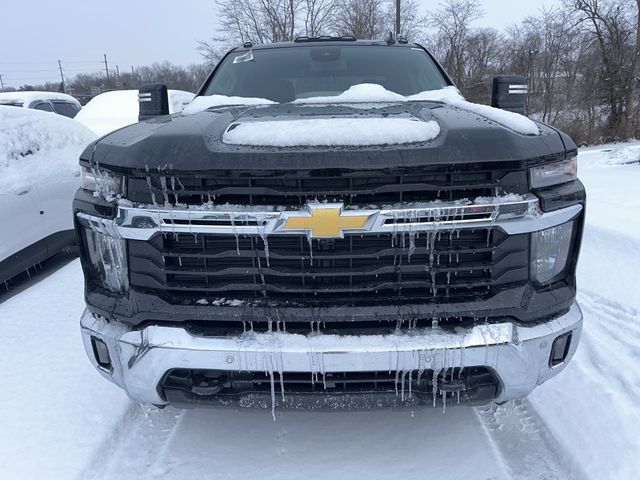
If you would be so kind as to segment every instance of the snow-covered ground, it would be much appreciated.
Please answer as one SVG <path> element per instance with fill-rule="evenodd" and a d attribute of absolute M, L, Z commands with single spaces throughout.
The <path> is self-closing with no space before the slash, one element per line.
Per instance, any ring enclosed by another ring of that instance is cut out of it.
<path fill-rule="evenodd" d="M 268 410 L 149 410 L 127 400 L 122 392 L 94 372 L 84 354 L 77 322 L 83 307 L 81 270 L 77 259 L 0 304 L 0 475 L 1 479 L 158 478 L 297 479 L 301 478 L 422 479 L 636 479 L 640 470 L 640 301 L 637 284 L 640 264 L 640 202 L 636 194 L 640 179 L 640 164 L 624 164 L 640 157 L 640 143 L 582 150 L 579 160 L 579 175 L 589 191 L 588 213 L 579 273 L 579 299 L 586 315 L 582 341 L 574 360 L 562 374 L 538 388 L 528 399 L 498 407 L 438 409 L 355 412 L 311 412 L 277 411 L 274 423 Z"/>

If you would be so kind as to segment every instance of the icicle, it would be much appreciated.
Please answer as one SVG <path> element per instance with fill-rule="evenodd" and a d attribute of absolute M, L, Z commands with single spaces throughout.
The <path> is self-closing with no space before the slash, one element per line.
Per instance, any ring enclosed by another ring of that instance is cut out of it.
<path fill-rule="evenodd" d="M 308 240 L 310 251 L 310 265 L 313 266 L 313 248 L 312 239 L 310 235 L 306 238 L 308 238 Z"/>
<path fill-rule="evenodd" d="M 445 390 L 441 390 L 442 399 L 443 403 L 443 416 L 446 412 L 446 403 L 447 393 Z"/>
<path fill-rule="evenodd" d="M 494 210 L 491 216 L 491 222 L 488 230 L 487 231 L 486 246 L 489 247 L 490 239 L 490 237 L 492 230 L 499 215 L 499 205 L 497 204 L 495 205 L 494 206 Z"/>
<path fill-rule="evenodd" d="M 147 184 L 151 195 L 152 204 L 156 207 L 157 203 L 155 193 L 153 190 L 152 181 L 151 183 L 151 178 L 148 174 L 146 177 Z M 146 171 L 149 172 L 149 169 L 147 165 L 146 167 Z"/>
<path fill-rule="evenodd" d="M 280 352 L 280 360 L 281 361 L 277 362 L 279 378 L 280 378 L 281 397 L 284 405 L 285 397 L 284 381 L 283 376 L 283 363 L 282 352 Z"/>
<path fill-rule="evenodd" d="M 391 248 L 395 247 L 396 243 L 397 232 L 398 226 L 398 213 L 399 212 L 395 211 L 393 213 L 394 217 L 393 230 L 391 240 Z"/>
<path fill-rule="evenodd" d="M 266 283 L 264 275 L 261 264 L 260 256 L 257 255 L 256 257 L 260 274 L 262 285 L 262 293 L 265 298 L 267 296 L 266 289 Z M 253 326 L 252 329 L 253 331 Z"/>
<path fill-rule="evenodd" d="M 231 223 L 233 233 L 235 238 L 236 244 L 237 255 L 240 256 L 239 239 L 239 238 L 235 223 L 235 216 L 233 212 L 230 212 L 229 215 Z"/>
<path fill-rule="evenodd" d="M 160 176 L 160 180 L 162 191 L 164 202 L 165 205 L 169 205 L 169 201 L 167 187 L 166 177 L 164 176 Z"/>
<path fill-rule="evenodd" d="M 395 391 L 395 395 L 398 396 L 398 389 L 399 377 L 400 373 L 398 369 L 396 364 L 395 378 L 394 383 Z"/>
<path fill-rule="evenodd" d="M 272 417 L 274 422 L 276 421 L 275 414 L 275 386 L 274 375 L 272 365 L 269 371 L 270 382 L 271 400 L 271 409 Z"/>
<path fill-rule="evenodd" d="M 433 403 L 433 407 L 436 407 L 437 396 L 438 390 L 438 380 L 439 370 L 434 368 L 433 370 L 432 381 L 432 391 Z"/>

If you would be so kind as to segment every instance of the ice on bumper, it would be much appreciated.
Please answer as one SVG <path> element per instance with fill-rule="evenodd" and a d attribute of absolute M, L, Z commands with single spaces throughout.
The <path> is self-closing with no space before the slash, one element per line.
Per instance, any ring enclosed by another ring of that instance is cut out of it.
<path fill-rule="evenodd" d="M 285 396 L 284 387 L 276 388 L 275 383 L 293 373 L 307 373 L 321 384 L 327 372 L 363 372 L 384 371 L 396 373 L 396 393 L 403 398 L 412 393 L 405 388 L 405 381 L 423 374 L 445 379 L 452 378 L 467 367 L 485 367 L 494 372 L 499 380 L 499 389 L 494 401 L 504 401 L 525 396 L 538 385 L 559 372 L 575 352 L 580 334 L 583 314 L 575 303 L 566 314 L 540 324 L 525 326 L 509 322 L 476 325 L 448 331 L 439 328 L 423 329 L 388 335 L 343 336 L 317 334 L 308 336 L 282 332 L 260 333 L 250 332 L 234 337 L 209 337 L 192 335 L 182 328 L 156 325 L 135 331 L 118 322 L 109 322 L 86 311 L 81 321 L 85 348 L 94 365 L 98 366 L 94 344 L 97 339 L 108 347 L 111 364 L 108 368 L 98 367 L 104 375 L 122 387 L 136 400 L 156 404 L 166 404 L 159 387 L 167 372 L 173 369 L 206 369 L 231 372 L 260 371 L 271 381 L 272 407 L 276 404 L 275 391 Z M 554 339 L 569 332 L 573 336 L 563 363 L 552 367 L 550 361 Z M 448 396 L 443 383 L 434 381 L 433 399 L 440 398 L 444 404 Z"/>

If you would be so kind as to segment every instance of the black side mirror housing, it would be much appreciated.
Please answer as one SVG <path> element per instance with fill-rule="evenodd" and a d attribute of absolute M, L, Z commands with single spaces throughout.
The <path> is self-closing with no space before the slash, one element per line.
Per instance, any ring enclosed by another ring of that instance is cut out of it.
<path fill-rule="evenodd" d="M 518 75 L 501 75 L 493 78 L 492 95 L 491 106 L 524 115 L 525 113 L 526 94 L 528 93 L 528 87 L 524 76 Z"/>
<path fill-rule="evenodd" d="M 138 120 L 140 121 L 164 115 L 168 115 L 169 113 L 168 88 L 163 84 L 148 84 L 140 87 L 138 95 L 139 105 L 139 113 Z"/>

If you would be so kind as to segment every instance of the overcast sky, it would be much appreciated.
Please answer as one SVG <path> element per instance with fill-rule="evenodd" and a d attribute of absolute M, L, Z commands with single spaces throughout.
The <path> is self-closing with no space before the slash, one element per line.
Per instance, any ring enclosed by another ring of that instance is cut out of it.
<path fill-rule="evenodd" d="M 216 28 L 214 0 L 187 0 L 182 2 L 165 0 L 104 0 L 100 2 L 89 0 L 2 0 L 0 38 L 0 70 L 5 86 L 17 86 L 27 83 L 38 83 L 59 80 L 58 59 L 62 61 L 64 72 L 69 78 L 77 73 L 104 69 L 103 54 L 107 54 L 110 69 L 118 65 L 121 71 L 130 69 L 132 65 L 143 65 L 165 60 L 180 64 L 201 62 L 201 58 L 196 49 L 197 41 L 209 38 Z M 486 16 L 477 22 L 476 26 L 490 26 L 501 29 L 546 6 L 554 4 L 556 0 L 482 0 Z M 439 0 L 419 0 L 424 11 L 437 5 Z"/>

